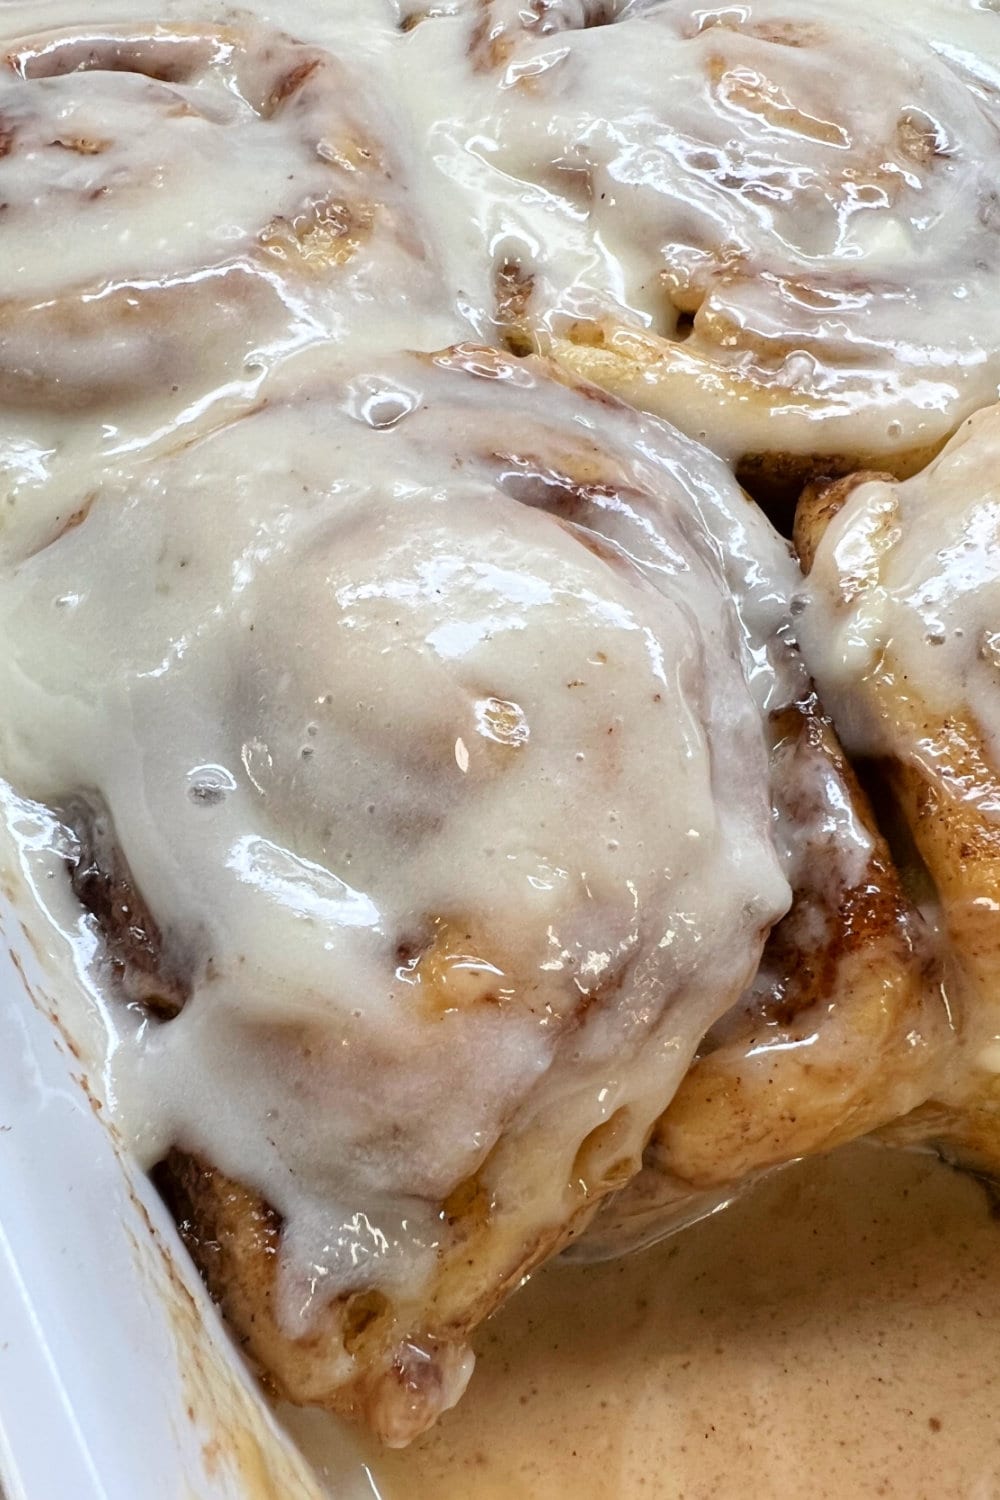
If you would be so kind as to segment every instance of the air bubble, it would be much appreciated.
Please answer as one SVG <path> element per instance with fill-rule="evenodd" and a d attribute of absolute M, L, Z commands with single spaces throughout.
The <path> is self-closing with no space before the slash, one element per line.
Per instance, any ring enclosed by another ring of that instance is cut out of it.
<path fill-rule="evenodd" d="M 188 774 L 187 796 L 196 805 L 205 807 L 216 806 L 222 803 L 230 793 L 236 790 L 237 784 L 232 774 L 224 767 L 216 765 L 204 765 L 193 768 Z"/>
<path fill-rule="evenodd" d="M 382 383 L 371 377 L 363 377 L 349 387 L 346 408 L 351 416 L 374 430 L 381 431 L 390 429 L 407 416 L 419 405 L 419 398 L 414 392 Z"/>

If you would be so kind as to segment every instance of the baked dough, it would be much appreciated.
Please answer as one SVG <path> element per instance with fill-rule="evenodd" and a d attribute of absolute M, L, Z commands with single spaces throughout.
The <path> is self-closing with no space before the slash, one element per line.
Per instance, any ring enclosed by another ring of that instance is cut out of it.
<path fill-rule="evenodd" d="M 405 1443 L 459 1397 L 472 1367 L 467 1334 L 538 1261 L 558 1250 L 638 1168 L 647 1138 L 704 1034 L 747 985 L 789 893 L 772 840 L 766 749 L 747 674 L 741 618 L 703 514 L 715 487 L 743 502 L 722 465 L 673 432 L 538 364 L 464 346 L 433 356 L 402 355 L 273 387 L 266 405 L 166 454 L 104 473 L 81 520 L 23 562 L 0 597 L 1 758 L 22 793 L 62 810 L 101 875 L 74 879 L 95 920 L 97 978 L 127 1001 L 113 1071 L 119 1108 L 139 1121 L 138 1150 L 160 1173 L 201 1266 L 245 1347 L 284 1395 L 363 1416 L 388 1443 Z"/>
<path fill-rule="evenodd" d="M 968 413 L 996 398 L 1000 367 L 996 319 L 984 315 L 997 281 L 998 37 L 989 9 L 954 3 L 764 0 L 707 8 L 694 0 L 543 0 L 470 0 L 449 17 L 410 18 L 414 106 L 436 143 L 436 161 L 456 197 L 451 237 L 465 249 L 482 298 L 513 349 L 545 348 L 577 373 L 668 419 L 728 458 L 754 494 L 792 499 L 806 477 L 876 466 L 902 476 L 919 470 Z M 428 93 L 419 84 L 432 51 L 445 86 Z"/>

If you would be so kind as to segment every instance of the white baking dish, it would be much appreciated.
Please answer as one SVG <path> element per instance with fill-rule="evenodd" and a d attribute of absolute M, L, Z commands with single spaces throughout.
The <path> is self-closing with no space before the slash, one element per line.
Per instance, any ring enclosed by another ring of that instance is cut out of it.
<path fill-rule="evenodd" d="M 229 1340 L 151 1184 L 127 1161 L 97 1102 L 83 1025 L 71 1024 L 65 993 L 74 987 L 61 934 L 33 906 L 19 869 L 17 845 L 0 829 L 0 1237 L 0 1466 L 8 1500 L 316 1500 L 327 1493 L 280 1429 Z M 349 1500 L 353 1488 L 337 1485 L 337 1500 Z"/>

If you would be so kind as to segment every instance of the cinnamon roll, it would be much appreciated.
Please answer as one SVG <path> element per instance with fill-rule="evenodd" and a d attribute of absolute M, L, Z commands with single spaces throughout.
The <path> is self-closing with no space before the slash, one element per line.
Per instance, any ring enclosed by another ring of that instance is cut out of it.
<path fill-rule="evenodd" d="M 492 283 L 479 292 L 513 350 L 547 349 L 568 367 L 702 439 L 733 463 L 746 484 L 765 498 L 795 495 L 806 477 L 876 467 L 904 476 L 922 467 L 966 415 L 995 399 L 1000 378 L 1000 336 L 987 307 L 997 279 L 997 133 L 1000 116 L 1000 48 L 989 8 L 962 4 L 824 5 L 815 0 L 757 0 L 707 9 L 693 0 L 469 0 L 450 18 L 425 20 L 408 35 L 417 73 L 424 48 L 447 60 L 446 96 L 415 99 L 456 197 L 453 236 L 471 257 L 490 256 Z"/>
<path fill-rule="evenodd" d="M 960 1042 L 949 1006 L 936 930 L 919 906 L 920 892 L 902 874 L 817 696 L 794 639 L 802 590 L 796 567 L 760 513 L 730 484 L 727 503 L 708 514 L 743 621 L 750 674 L 769 743 L 771 796 L 775 835 L 793 897 L 791 908 L 769 935 L 759 968 L 739 1001 L 711 1029 L 646 1147 L 643 1171 L 607 1205 L 573 1253 L 582 1259 L 605 1258 L 661 1238 L 726 1201 L 762 1172 L 887 1127 L 924 1106 L 950 1075 Z"/>
<path fill-rule="evenodd" d="M 482 348 L 460 347 L 440 355 L 386 357 L 286 387 L 254 412 L 163 455 L 105 471 L 82 519 L 1 580 L 0 765 L 22 794 L 61 810 L 81 850 L 71 880 L 105 941 L 104 985 L 119 992 L 122 1038 L 113 1062 L 116 1096 L 235 1332 L 276 1390 L 365 1418 L 388 1443 L 405 1443 L 459 1397 L 471 1371 L 467 1334 L 539 1260 L 559 1249 L 639 1167 L 644 1145 L 704 1034 L 746 987 L 789 894 L 772 841 L 767 762 L 739 614 L 706 521 L 726 471 L 681 438 L 597 392 Z"/>
<path fill-rule="evenodd" d="M 9 43 L 0 72 L 0 180 L 5 256 L 0 302 L 0 400 L 7 406 L 70 410 L 122 405 L 142 394 L 212 390 L 273 353 L 320 337 L 342 342 L 362 328 L 369 347 L 401 335 L 417 341 L 438 308 L 434 257 L 399 170 L 390 102 L 323 49 L 293 40 L 253 20 L 219 26 L 196 20 L 189 23 L 66 28 Z"/>
<path fill-rule="evenodd" d="M 961 1046 L 934 1098 L 893 1132 L 902 1139 L 929 1139 L 962 1160 L 995 1173 L 1000 1169 L 1000 1021 L 996 987 L 1000 972 L 1000 837 L 997 820 L 1000 809 L 1000 720 L 996 712 L 1000 598 L 997 543 L 998 509 L 996 475 L 1000 449 L 1000 408 L 993 407 L 972 417 L 926 471 L 904 483 L 862 476 L 854 486 L 808 497 L 797 520 L 801 548 L 811 566 L 802 641 L 849 747 L 877 765 L 913 842 L 912 862 L 925 871 L 950 952 L 950 984 Z"/>

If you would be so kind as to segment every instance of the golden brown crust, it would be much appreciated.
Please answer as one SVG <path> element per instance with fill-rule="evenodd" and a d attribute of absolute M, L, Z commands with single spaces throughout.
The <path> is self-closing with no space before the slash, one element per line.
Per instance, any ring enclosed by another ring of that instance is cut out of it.
<path fill-rule="evenodd" d="M 1000 781 L 985 752 L 978 726 L 959 716 L 944 718 L 909 710 L 908 702 L 898 701 L 891 733 L 896 743 L 920 752 L 911 757 L 904 752 L 888 766 L 889 782 L 937 891 L 951 948 L 973 988 L 964 1001 L 967 1009 L 993 1005 L 1000 980 L 1000 931 L 996 915 L 1000 901 L 1000 829 L 981 811 L 982 803 L 1000 797 Z M 1000 1174 L 1000 1077 L 978 1067 L 975 1057 L 969 1057 L 965 1068 L 922 1116 L 915 1115 L 900 1125 L 901 1136 L 911 1138 L 919 1123 L 926 1129 L 928 1138 L 979 1169 Z M 974 1014 L 964 1018 L 970 1030 L 979 1030 Z"/>
<path fill-rule="evenodd" d="M 870 480 L 904 479 L 916 472 L 934 457 L 940 448 L 940 444 L 893 455 L 867 455 L 861 452 L 836 455 L 820 454 L 744 454 L 736 464 L 737 478 L 783 531 L 792 534 L 804 571 L 811 565 L 811 553 L 807 564 L 802 548 L 808 545 L 807 517 L 814 511 L 822 511 L 824 525 L 842 508 L 850 494 L 857 486 Z"/>
<path fill-rule="evenodd" d="M 509 275 L 497 282 L 497 323 L 514 353 L 537 351 L 548 355 L 577 377 L 589 380 L 635 407 L 667 420 L 687 432 L 731 452 L 735 477 L 783 532 L 790 532 L 803 487 L 855 476 L 909 478 L 933 459 L 949 439 L 949 431 L 932 443 L 875 452 L 849 446 L 850 432 L 840 413 L 822 412 L 805 396 L 717 361 L 711 347 L 702 348 L 696 336 L 700 316 L 682 313 L 673 339 L 608 319 L 580 320 L 553 338 L 532 314 L 532 283 L 516 268 L 507 267 Z M 788 407 L 837 432 L 838 450 L 793 451 L 749 447 L 749 441 L 768 429 L 772 410 Z M 512 302 L 510 281 L 516 282 L 517 296 Z"/>
<path fill-rule="evenodd" d="M 671 1177 L 699 1190 L 737 1182 L 744 1176 L 800 1156 L 825 1150 L 872 1130 L 921 1103 L 939 1078 L 951 1039 L 947 1014 L 940 1000 L 937 963 L 923 926 L 906 896 L 868 802 L 825 717 L 808 702 L 786 710 L 778 724 L 777 784 L 795 787 L 792 760 L 803 755 L 821 758 L 837 798 L 847 798 L 872 841 L 870 857 L 851 879 L 840 879 L 830 865 L 835 855 L 819 846 L 800 862 L 792 908 L 771 934 L 760 970 L 771 982 L 755 986 L 750 1002 L 725 1024 L 720 1044 L 697 1059 L 659 1123 L 647 1158 Z M 792 805 L 781 810 L 794 826 L 802 826 L 802 809 Z M 817 941 L 817 918 L 822 919 L 822 940 Z"/>
<path fill-rule="evenodd" d="M 393 1303 L 385 1292 L 364 1288 L 326 1304 L 305 1334 L 293 1336 L 285 1331 L 278 1306 L 278 1272 L 282 1219 L 263 1199 L 196 1155 L 174 1148 L 154 1170 L 153 1177 L 200 1272 L 246 1356 L 273 1393 L 302 1405 L 314 1405 L 365 1423 L 389 1446 L 405 1445 L 460 1394 L 472 1364 L 465 1345 L 469 1333 L 504 1301 L 525 1274 L 567 1244 L 596 1210 L 599 1197 L 635 1173 L 639 1160 L 621 1157 L 613 1118 L 578 1153 L 579 1180 L 567 1185 L 567 1219 L 543 1233 L 527 1229 L 531 1217 L 500 1204 L 498 1184 L 511 1181 L 510 1147 L 501 1146 L 472 1179 L 456 1188 L 441 1207 L 442 1263 L 419 1306 Z"/>
<path fill-rule="evenodd" d="M 365 1416 L 377 1427 L 378 1377 L 400 1381 L 406 1377 L 401 1364 L 394 1364 L 389 1347 L 393 1322 L 389 1303 L 380 1293 L 362 1292 L 340 1298 L 325 1309 L 309 1333 L 293 1339 L 282 1330 L 277 1304 L 277 1267 L 282 1231 L 282 1219 L 260 1196 L 237 1183 L 199 1157 L 174 1148 L 154 1171 L 154 1179 L 177 1223 L 184 1242 L 244 1352 L 274 1393 L 302 1404 L 319 1404 L 348 1417 Z M 359 1378 L 352 1384 L 344 1380 L 343 1358 L 359 1364 Z"/>
<path fill-rule="evenodd" d="M 861 468 L 835 479 L 828 474 L 814 477 L 802 488 L 794 514 L 793 539 L 803 572 L 808 573 L 812 566 L 817 545 L 830 521 L 838 514 L 856 488 L 869 481 L 892 481 L 897 475 L 882 470 Z"/>

